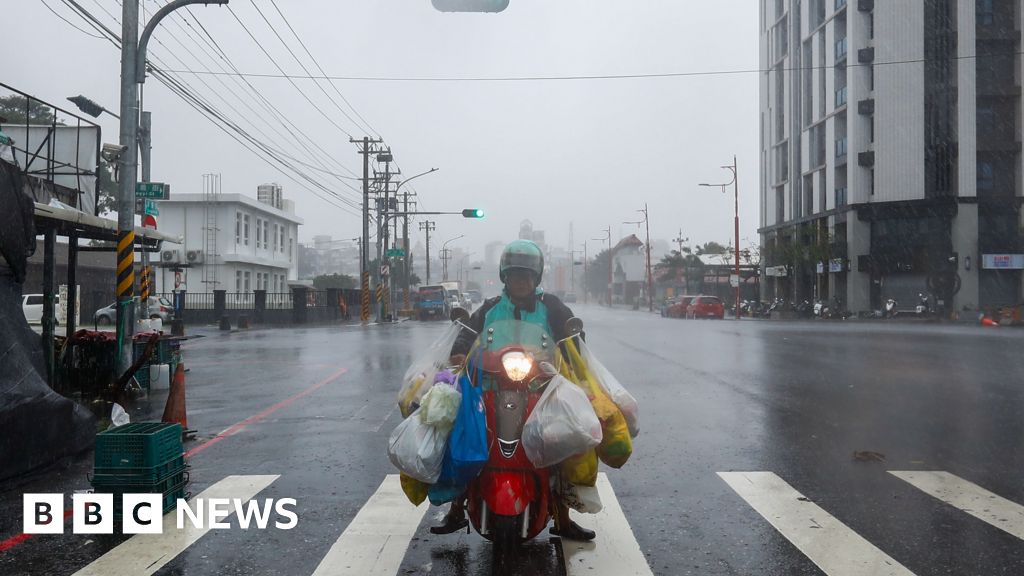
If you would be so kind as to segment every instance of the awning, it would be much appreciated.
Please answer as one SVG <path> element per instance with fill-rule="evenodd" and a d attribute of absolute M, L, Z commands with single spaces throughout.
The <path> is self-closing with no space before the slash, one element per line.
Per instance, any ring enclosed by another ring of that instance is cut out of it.
<path fill-rule="evenodd" d="M 36 202 L 34 208 L 37 231 L 41 232 L 50 228 L 55 228 L 59 235 L 68 235 L 73 233 L 80 238 L 103 240 L 113 242 L 117 242 L 117 222 L 112 220 L 91 215 L 78 210 L 53 206 Z M 183 244 L 183 237 L 165 234 L 156 230 L 137 226 L 134 230 L 137 244 L 142 244 L 149 248 L 159 247 L 162 242 L 169 242 L 175 244 Z"/>

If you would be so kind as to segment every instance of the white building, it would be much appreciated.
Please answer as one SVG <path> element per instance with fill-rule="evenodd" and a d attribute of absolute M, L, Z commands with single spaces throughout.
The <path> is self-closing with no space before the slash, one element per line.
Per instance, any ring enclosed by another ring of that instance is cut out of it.
<path fill-rule="evenodd" d="M 911 308 L 919 293 L 929 293 L 954 310 L 988 308 L 1022 299 L 1021 270 L 1024 266 L 1022 232 L 1021 80 L 1024 70 L 1018 54 L 1022 27 L 1021 0 L 761 0 L 760 11 L 761 115 L 760 229 L 764 270 L 763 297 L 798 300 L 838 296 L 851 311 L 877 309 L 890 297 Z"/>
<path fill-rule="evenodd" d="M 161 251 L 156 277 L 157 292 L 171 292 L 175 287 L 175 270 L 184 285 L 178 286 L 192 293 L 209 293 L 217 289 L 233 293 L 245 293 L 260 290 L 276 293 L 289 291 L 288 282 L 298 279 L 297 243 L 299 226 L 304 221 L 294 214 L 294 203 L 283 199 L 280 209 L 242 194 L 172 194 L 171 199 L 159 202 L 159 230 L 183 236 L 185 244 Z"/>

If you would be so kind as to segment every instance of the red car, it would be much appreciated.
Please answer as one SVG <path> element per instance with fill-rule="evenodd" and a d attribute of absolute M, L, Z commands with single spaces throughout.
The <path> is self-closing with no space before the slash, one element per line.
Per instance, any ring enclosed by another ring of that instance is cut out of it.
<path fill-rule="evenodd" d="M 711 318 L 724 319 L 725 311 L 724 304 L 718 297 L 712 296 L 698 296 L 693 298 L 686 310 L 686 317 L 694 319 L 699 318 Z"/>
<path fill-rule="evenodd" d="M 691 302 L 696 297 L 691 295 L 684 295 L 676 298 L 672 304 L 666 309 L 666 316 L 670 318 L 686 318 L 687 316 L 688 308 Z"/>

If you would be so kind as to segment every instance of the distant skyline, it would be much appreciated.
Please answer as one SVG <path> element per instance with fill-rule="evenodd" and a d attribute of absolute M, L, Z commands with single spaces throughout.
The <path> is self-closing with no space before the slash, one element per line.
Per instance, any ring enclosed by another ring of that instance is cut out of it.
<path fill-rule="evenodd" d="M 746 71 L 757 69 L 758 7 L 749 0 L 722 0 L 711 3 L 656 1 L 624 3 L 610 0 L 512 1 L 507 11 L 494 15 L 438 13 L 427 0 L 383 0 L 378 2 L 234 1 L 228 7 L 196 6 L 164 22 L 152 37 L 151 59 L 167 70 L 224 71 L 227 57 L 236 69 L 245 73 L 306 75 L 305 70 L 353 79 L 329 81 L 176 73 L 178 78 L 237 125 L 289 156 L 306 174 L 357 205 L 361 161 L 348 137 L 361 138 L 370 129 L 384 137 L 406 177 L 437 166 L 440 170 L 409 185 L 419 194 L 419 208 L 436 212 L 480 207 L 488 213 L 484 220 L 437 216 L 436 244 L 465 233 L 461 244 L 482 254 L 487 242 L 515 239 L 521 219 L 531 219 L 550 244 L 568 248 L 570 222 L 574 222 L 576 248 L 610 225 L 614 241 L 633 232 L 644 202 L 650 207 L 652 240 L 672 241 L 680 231 L 694 244 L 712 241 L 727 244 L 732 236 L 732 197 L 697 184 L 728 181 L 729 173 L 719 167 L 739 157 L 743 244 L 756 242 L 758 200 L 758 74 L 729 73 L 694 76 L 573 80 L 465 81 L 470 78 L 547 77 Z M 224 192 L 255 196 L 258 184 L 279 182 L 306 224 L 299 228 L 302 243 L 321 233 L 347 239 L 361 234 L 356 209 L 341 209 L 319 198 L 302 178 L 281 172 L 248 151 L 151 75 L 145 85 L 145 108 L 153 112 L 153 177 L 182 193 L 202 191 L 202 173 L 221 173 Z M 71 107 L 64 98 L 82 93 L 112 110 L 118 107 L 119 52 L 108 42 L 90 37 L 59 19 L 40 2 L 17 2 L 4 10 L 8 21 L 32 24 L 4 28 L 8 46 L 31 46 L 6 62 L 3 82 L 56 104 Z M 82 5 L 113 29 L 121 8 L 115 0 L 96 0 Z M 92 32 L 66 4 L 47 3 L 70 22 Z M 118 130 L 115 119 L 103 115 L 104 142 L 116 142 Z M 413 243 L 424 237 L 413 223 Z M 145 0 L 147 15 L 160 4 Z"/>

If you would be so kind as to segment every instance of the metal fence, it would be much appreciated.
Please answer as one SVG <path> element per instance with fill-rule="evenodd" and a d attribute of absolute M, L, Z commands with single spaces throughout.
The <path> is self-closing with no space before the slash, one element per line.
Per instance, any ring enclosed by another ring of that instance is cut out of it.
<path fill-rule="evenodd" d="M 184 293 L 184 301 L 180 315 L 188 324 L 217 323 L 226 317 L 232 325 L 242 320 L 258 324 L 275 324 L 333 322 L 359 317 L 360 296 L 358 290 L 340 289 L 314 290 L 299 287 L 290 292 L 280 293 L 267 293 L 260 291 L 242 293 L 216 292 L 210 293 Z M 157 294 L 176 303 L 174 293 Z"/>

